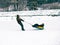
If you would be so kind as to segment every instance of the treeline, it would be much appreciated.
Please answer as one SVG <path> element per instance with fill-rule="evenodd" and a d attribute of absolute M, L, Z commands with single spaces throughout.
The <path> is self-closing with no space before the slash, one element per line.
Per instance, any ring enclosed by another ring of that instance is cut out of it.
<path fill-rule="evenodd" d="M 49 3 L 60 2 L 60 0 L 28 0 L 28 3 L 31 3 L 36 2 L 41 5 L 42 4 Z"/>
<path fill-rule="evenodd" d="M 9 4 L 10 0 L 0 0 L 0 8 L 8 7 L 10 4 L 10 2 Z"/>

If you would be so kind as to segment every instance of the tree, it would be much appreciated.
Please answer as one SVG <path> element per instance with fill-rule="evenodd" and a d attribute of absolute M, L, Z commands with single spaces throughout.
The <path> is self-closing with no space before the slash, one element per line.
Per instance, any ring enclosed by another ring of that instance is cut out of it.
<path fill-rule="evenodd" d="M 8 7 L 10 4 L 9 5 L 10 0 L 0 0 L 0 8 Z"/>

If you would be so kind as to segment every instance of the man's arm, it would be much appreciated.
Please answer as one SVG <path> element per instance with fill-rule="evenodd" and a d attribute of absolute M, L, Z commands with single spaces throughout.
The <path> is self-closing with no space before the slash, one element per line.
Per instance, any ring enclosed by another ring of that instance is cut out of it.
<path fill-rule="evenodd" d="M 20 20 L 24 22 L 23 18 L 22 20 L 21 18 Z"/>

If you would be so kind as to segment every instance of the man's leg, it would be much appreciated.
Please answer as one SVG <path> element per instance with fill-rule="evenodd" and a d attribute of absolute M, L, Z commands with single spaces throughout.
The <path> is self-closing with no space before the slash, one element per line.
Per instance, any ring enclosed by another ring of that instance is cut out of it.
<path fill-rule="evenodd" d="M 20 23 L 22 31 L 23 30 L 24 32 L 24 27 L 22 23 Z"/>

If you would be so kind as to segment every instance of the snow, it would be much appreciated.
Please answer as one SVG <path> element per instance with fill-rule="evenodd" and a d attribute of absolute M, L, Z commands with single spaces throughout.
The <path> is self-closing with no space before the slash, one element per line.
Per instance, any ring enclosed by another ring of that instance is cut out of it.
<path fill-rule="evenodd" d="M 25 30 L 26 31 L 22 31 L 20 26 L 17 22 L 16 19 L 16 17 L 0 17 L 0 43 L 1 41 L 0 45 L 60 45 L 60 26 L 59 28 L 60 24 L 60 16 L 54 16 L 56 17 L 48 16 L 35 16 L 29 17 L 31 16 L 27 17 L 29 16 L 25 17 L 20 17 L 26 22 L 23 22 L 23 23 Z M 35 24 L 36 23 L 40 24 L 44 23 L 44 30 L 38 30 L 32 27 L 33 24 Z M 32 25 L 30 25 L 31 23 Z M 29 25 L 29 23 L 30 23 L 30 24 Z"/>
<path fill-rule="evenodd" d="M 59 31 L 60 28 L 59 26 L 60 25 L 60 19 L 59 18 L 60 18 L 60 16 L 57 17 L 52 17 L 52 16 L 33 16 L 33 17 L 21 17 L 25 22 L 22 22 L 24 26 L 25 30 L 31 31 L 30 30 L 34 30 L 35 28 L 32 27 L 32 25 L 36 24 L 37 23 L 37 24 L 41 24 L 44 23 L 45 26 L 44 26 L 44 30 L 48 31 L 48 30 L 52 30 L 53 31 L 54 30 L 54 31 L 56 30 Z M 20 25 L 17 23 L 17 21 L 16 21 L 16 17 L 0 17 L 0 27 L 1 27 L 0 30 L 2 31 L 2 30 L 9 30 L 9 31 L 11 30 L 11 31 L 14 31 L 15 30 L 15 31 L 21 30 L 21 28 Z M 47 30 L 47 29 L 49 29 Z M 54 29 L 52 30 L 52 29 Z"/>
<path fill-rule="evenodd" d="M 58 14 L 60 11 L 60 10 L 56 9 L 57 10 L 39 10 L 27 11 L 17 11 L 5 12 L 0 12 L 0 17 L 1 15 L 6 16 L 13 16 L 14 14 L 14 16 L 18 14 L 21 15 L 50 15 L 48 14 L 52 15 L 50 14 L 54 15 L 52 14 Z"/>

